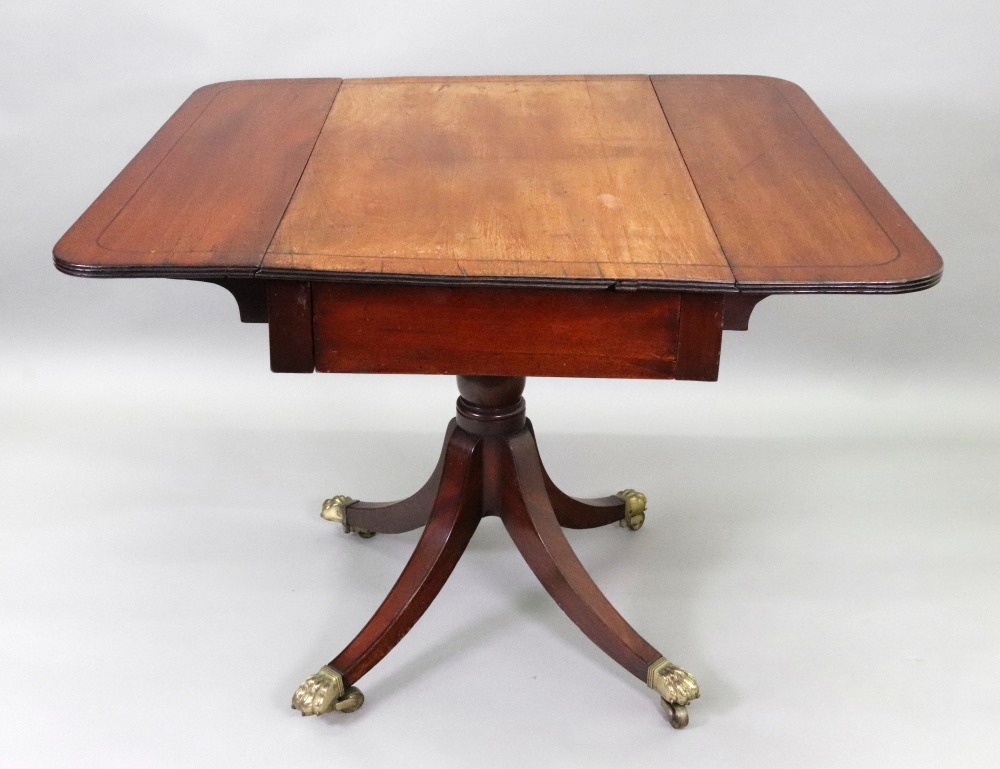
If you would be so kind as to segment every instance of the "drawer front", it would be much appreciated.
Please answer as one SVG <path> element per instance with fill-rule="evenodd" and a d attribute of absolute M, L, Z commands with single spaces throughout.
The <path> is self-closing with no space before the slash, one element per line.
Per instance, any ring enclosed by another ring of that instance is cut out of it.
<path fill-rule="evenodd" d="M 650 291 L 574 290 L 394 285 L 363 283 L 312 282 L 310 292 L 313 361 L 298 360 L 290 370 L 332 372 L 651 378 L 716 379 L 721 341 L 723 295 Z M 284 292 L 299 312 L 271 308 L 276 323 L 290 317 L 302 318 L 303 295 L 289 290 Z M 289 358 L 273 347 L 301 337 L 304 332 L 284 334 L 272 329 L 272 362 Z"/>

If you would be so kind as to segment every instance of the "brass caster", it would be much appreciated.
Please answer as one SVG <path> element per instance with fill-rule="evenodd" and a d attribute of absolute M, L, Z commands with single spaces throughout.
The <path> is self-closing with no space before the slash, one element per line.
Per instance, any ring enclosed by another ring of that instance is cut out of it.
<path fill-rule="evenodd" d="M 632 489 L 626 489 L 617 493 L 616 496 L 625 502 L 625 515 L 623 519 L 619 521 L 619 525 L 633 531 L 637 531 L 643 526 L 645 519 L 645 513 L 647 501 L 645 495 Z"/>
<path fill-rule="evenodd" d="M 676 729 L 683 729 L 688 725 L 689 721 L 687 706 L 671 703 L 666 700 L 661 698 L 661 704 L 667 716 L 672 727 Z"/>
<path fill-rule="evenodd" d="M 343 697 L 335 703 L 334 709 L 339 712 L 350 713 L 354 712 L 361 708 L 364 703 L 364 695 L 356 686 L 351 686 L 347 688 Z"/>
<path fill-rule="evenodd" d="M 373 537 L 376 532 L 349 525 L 346 519 L 346 509 L 358 501 L 343 495 L 339 495 L 332 498 L 325 500 L 322 507 L 321 516 L 325 520 L 341 523 L 345 533 L 356 533 L 361 537 L 367 539 Z"/>
<path fill-rule="evenodd" d="M 354 686 L 344 687 L 342 675 L 336 669 L 326 666 L 300 685 L 293 696 L 292 708 L 300 711 L 302 716 L 319 715 L 333 711 L 349 713 L 357 710 L 364 704 L 364 697 L 361 691 Z"/>
<path fill-rule="evenodd" d="M 332 498 L 325 500 L 322 506 L 321 517 L 326 520 L 340 523 L 346 527 L 346 508 L 358 501 L 343 495 L 339 495 Z"/>
<path fill-rule="evenodd" d="M 678 730 L 688 725 L 687 704 L 700 696 L 700 689 L 694 678 L 686 671 L 662 657 L 650 664 L 647 670 L 647 685 L 660 694 L 662 706 L 669 719 L 671 726 Z"/>

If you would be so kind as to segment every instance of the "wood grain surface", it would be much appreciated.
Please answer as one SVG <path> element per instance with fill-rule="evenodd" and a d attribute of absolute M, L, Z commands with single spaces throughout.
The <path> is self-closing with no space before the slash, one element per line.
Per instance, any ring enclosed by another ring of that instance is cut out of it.
<path fill-rule="evenodd" d="M 345 685 L 353 684 L 391 651 L 421 617 L 444 585 L 467 546 L 481 519 L 482 487 L 481 444 L 475 437 L 458 429 L 450 433 L 445 449 L 446 456 L 431 515 L 411 556 L 396 582 L 371 619 L 351 642 L 329 664 L 342 673 Z"/>
<path fill-rule="evenodd" d="M 272 281 L 267 283 L 267 300 L 268 326 L 271 368 L 272 372 L 289 373 L 310 373 L 314 371 L 313 311 L 310 282 Z"/>
<path fill-rule="evenodd" d="M 57 266 L 65 272 L 84 275 L 109 270 L 112 274 L 180 277 L 254 274 L 289 202 L 333 102 L 340 79 L 240 81 L 219 84 L 197 90 L 54 248 Z"/>
<path fill-rule="evenodd" d="M 679 294 L 681 305 L 677 361 L 673 375 L 675 379 L 706 381 L 717 380 L 720 362 L 725 296 L 708 294 L 683 293 Z"/>
<path fill-rule="evenodd" d="M 342 87 L 313 156 L 263 263 L 264 269 L 361 273 L 617 280 L 643 279 L 731 284 L 733 279 L 646 77 L 609 79 L 437 80 L 346 82 Z"/>
<path fill-rule="evenodd" d="M 502 457 L 501 520 L 527 564 L 558 605 L 592 642 L 632 674 L 643 680 L 649 665 L 663 655 L 634 630 L 604 595 L 579 560 L 565 536 L 551 505 L 544 482 L 544 475 L 532 432 L 523 430 L 507 438 Z"/>
<path fill-rule="evenodd" d="M 785 80 L 770 79 L 774 86 L 782 93 L 805 125 L 897 248 L 900 254 L 895 260 L 881 265 L 866 275 L 859 275 L 850 269 L 830 270 L 831 278 L 824 288 L 845 292 L 892 293 L 926 289 L 940 281 L 943 268 L 943 259 L 915 224 L 809 96 L 800 86 Z M 752 290 L 771 290 L 772 286 L 800 292 L 806 290 L 800 283 L 806 278 L 802 274 L 781 276 L 766 269 L 757 273 L 754 267 L 748 265 L 741 268 L 742 282 Z M 919 174 L 919 164 L 913 168 Z"/>
<path fill-rule="evenodd" d="M 665 292 L 575 291 L 542 289 L 427 287 L 315 282 L 313 288 L 316 370 L 326 372 L 408 373 L 507 376 L 574 376 L 640 378 L 670 378 L 675 375 L 680 343 L 680 294 Z"/>
<path fill-rule="evenodd" d="M 213 85 L 195 92 L 54 248 L 57 267 L 82 275 L 360 281 L 417 284 L 579 288 L 615 287 L 711 292 L 898 292 L 927 288 L 942 274 L 940 256 L 805 93 L 792 83 L 762 76 L 658 76 L 418 78 L 245 81 Z"/>
<path fill-rule="evenodd" d="M 918 286 L 940 274 L 940 259 L 898 207 L 892 208 L 888 194 L 867 182 L 875 179 L 851 150 L 844 158 L 845 143 L 833 157 L 827 146 L 838 144 L 828 130 L 813 134 L 787 96 L 801 102 L 805 93 L 789 82 L 763 77 L 705 76 L 661 76 L 651 78 L 667 119 L 739 286 L 751 290 L 853 290 L 876 282 L 882 290 L 907 288 L 905 280 Z M 814 128 L 833 129 L 816 109 L 804 109 Z M 851 160 L 853 182 L 862 181 L 859 192 L 835 162 Z M 895 234 L 909 234 L 902 244 L 894 241 L 881 222 Z M 876 219 L 873 207 L 883 215 Z"/>
<path fill-rule="evenodd" d="M 584 499 L 573 497 L 561 490 L 553 481 L 539 458 L 538 465 L 548 499 L 560 526 L 575 529 L 588 529 L 607 525 L 621 520 L 625 517 L 626 509 L 625 501 L 619 496 Z M 531 435 L 537 450 L 537 439 L 530 419 L 526 419 L 525 427 Z"/>

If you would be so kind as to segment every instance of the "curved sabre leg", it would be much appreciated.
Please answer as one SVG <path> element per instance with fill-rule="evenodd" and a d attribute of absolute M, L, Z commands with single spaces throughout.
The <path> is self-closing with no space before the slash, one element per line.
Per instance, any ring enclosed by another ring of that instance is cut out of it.
<path fill-rule="evenodd" d="M 438 463 L 429 479 L 419 491 L 404 500 L 382 503 L 359 502 L 347 497 L 334 497 L 325 501 L 322 514 L 324 518 L 343 524 L 345 531 L 357 533 L 363 537 L 369 537 L 376 533 L 394 534 L 410 531 L 426 525 L 431 514 L 441 481 L 448 446 L 456 426 L 454 418 L 449 424 Z"/>
<path fill-rule="evenodd" d="M 645 497 L 630 489 L 613 496 L 583 499 L 572 497 L 557 487 L 550 477 L 539 458 L 539 464 L 546 492 L 556 517 L 562 527 L 574 529 L 584 529 L 595 528 L 617 522 L 633 531 L 640 529 L 645 519 Z M 526 426 L 534 439 L 534 431 L 530 421 L 526 419 Z"/>
<path fill-rule="evenodd" d="M 686 704 L 699 696 L 697 684 L 689 674 L 670 663 L 626 622 L 599 589 L 572 550 L 555 515 L 545 487 L 543 473 L 532 434 L 526 430 L 506 438 L 507 450 L 503 455 L 501 518 L 517 547 L 538 579 L 571 620 L 600 648 L 632 674 L 660 693 L 671 717 L 671 723 L 677 727 L 686 725 Z"/>
<path fill-rule="evenodd" d="M 364 699 L 352 685 L 384 657 L 414 625 L 442 588 L 471 538 L 481 518 L 482 490 L 482 455 L 479 438 L 457 429 L 452 432 L 446 449 L 442 477 L 431 515 L 414 551 L 394 586 L 371 619 L 349 645 L 326 666 L 300 686 L 293 699 L 293 706 L 305 715 L 313 715 L 335 710 L 354 710 Z"/>

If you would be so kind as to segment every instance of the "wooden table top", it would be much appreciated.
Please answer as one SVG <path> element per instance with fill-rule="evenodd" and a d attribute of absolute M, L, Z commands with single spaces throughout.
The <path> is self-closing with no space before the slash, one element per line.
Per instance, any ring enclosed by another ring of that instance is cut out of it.
<path fill-rule="evenodd" d="M 640 76 L 335 79 L 239 81 L 206 86 L 189 98 L 54 247 L 58 269 L 77 275 L 380 281 L 410 284 L 649 288 L 722 292 L 901 292 L 930 287 L 940 278 L 940 256 L 806 94 L 792 83 L 763 76 Z"/>

